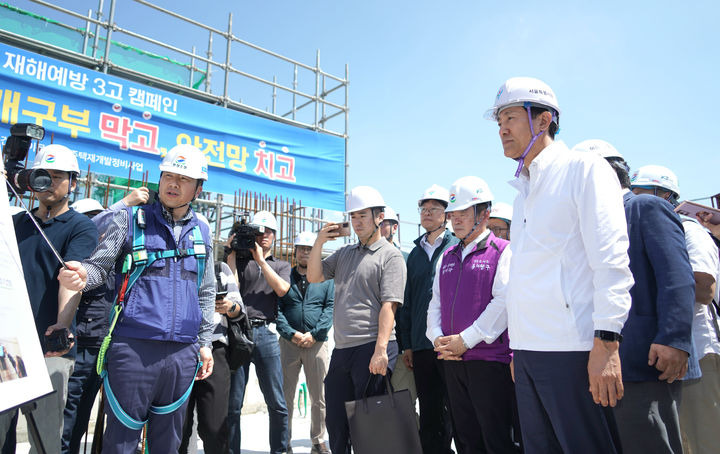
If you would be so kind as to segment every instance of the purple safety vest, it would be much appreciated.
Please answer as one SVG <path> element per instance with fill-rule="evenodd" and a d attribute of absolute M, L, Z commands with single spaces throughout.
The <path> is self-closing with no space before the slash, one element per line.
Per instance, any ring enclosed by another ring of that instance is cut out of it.
<path fill-rule="evenodd" d="M 439 281 L 441 304 L 441 327 L 444 335 L 459 334 L 473 323 L 485 309 L 492 298 L 492 288 L 500 256 L 510 242 L 496 237 L 491 231 L 486 239 L 478 243 L 475 250 L 470 253 L 461 262 L 462 250 L 459 244 L 447 250 L 443 255 Z M 509 364 L 511 357 L 507 329 L 491 344 L 482 342 L 464 353 L 463 360 L 478 360 L 495 361 Z"/>

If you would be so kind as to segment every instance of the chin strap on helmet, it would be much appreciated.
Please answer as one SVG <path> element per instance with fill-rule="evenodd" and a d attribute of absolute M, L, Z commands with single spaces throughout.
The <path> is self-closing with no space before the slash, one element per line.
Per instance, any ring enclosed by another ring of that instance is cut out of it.
<path fill-rule="evenodd" d="M 517 158 L 518 163 L 518 167 L 515 173 L 515 178 L 519 177 L 523 167 L 525 158 L 529 152 L 532 147 L 540 136 L 546 131 L 542 130 L 537 134 L 535 135 L 532 121 L 531 110 L 531 104 L 525 101 L 524 106 L 527 112 L 529 125 L 530 127 L 532 138 L 528 145 L 521 156 L 522 157 Z M 553 113 L 553 121 L 555 118 L 555 113 Z"/>

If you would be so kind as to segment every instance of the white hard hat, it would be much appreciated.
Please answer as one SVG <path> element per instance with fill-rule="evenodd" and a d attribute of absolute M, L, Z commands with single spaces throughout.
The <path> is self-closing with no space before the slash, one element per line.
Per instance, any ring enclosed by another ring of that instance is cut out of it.
<path fill-rule="evenodd" d="M 34 169 L 54 170 L 72 172 L 79 174 L 79 168 L 76 156 L 70 149 L 62 145 L 56 144 L 52 144 L 42 147 L 35 157 L 32 167 Z"/>
<path fill-rule="evenodd" d="M 304 246 L 313 247 L 316 237 L 316 233 L 309 231 L 303 231 L 298 234 L 294 242 L 294 246 Z"/>
<path fill-rule="evenodd" d="M 277 221 L 273 214 L 268 211 L 260 211 L 255 213 L 252 219 L 251 224 L 255 226 L 260 226 L 271 229 L 275 232 L 278 230 Z"/>
<path fill-rule="evenodd" d="M 91 198 L 86 198 L 75 201 L 71 206 L 74 210 L 82 214 L 86 214 L 95 211 L 103 211 L 104 207 L 96 200 Z"/>
<path fill-rule="evenodd" d="M 491 120 L 497 120 L 497 116 L 501 110 L 509 107 L 518 106 L 524 106 L 527 102 L 532 106 L 544 107 L 553 109 L 559 118 L 560 112 L 556 96 L 550 87 L 539 79 L 527 77 L 515 77 L 507 80 L 500 88 L 497 93 L 494 105 L 485 113 L 484 118 Z M 559 121 L 556 117 L 554 121 Z"/>
<path fill-rule="evenodd" d="M 624 159 L 624 158 L 613 145 L 603 140 L 597 139 L 589 139 L 576 144 L 573 148 L 574 151 L 585 152 L 593 152 L 605 159 L 612 158 L 617 158 Z"/>
<path fill-rule="evenodd" d="M 185 144 L 173 146 L 167 153 L 159 166 L 160 171 L 173 173 L 189 177 L 198 180 L 208 181 L 208 162 L 203 152 L 191 145 Z"/>
<path fill-rule="evenodd" d="M 434 184 L 426 189 L 421 197 L 418 201 L 418 206 L 420 206 L 427 200 L 436 200 L 440 202 L 447 207 L 449 200 L 449 192 L 447 189 L 436 184 Z"/>
<path fill-rule="evenodd" d="M 445 211 L 450 212 L 463 210 L 473 205 L 489 202 L 492 202 L 493 196 L 486 182 L 480 178 L 475 176 L 465 176 L 454 182 L 450 189 L 449 200 L 449 204 Z"/>
<path fill-rule="evenodd" d="M 384 221 L 394 221 L 395 223 L 399 223 L 399 218 L 395 210 L 388 206 L 386 206 L 384 212 L 385 212 Z"/>
<path fill-rule="evenodd" d="M 512 206 L 506 203 L 502 202 L 493 203 L 489 218 L 497 218 L 505 221 L 509 224 L 512 220 L 513 210 Z"/>
<path fill-rule="evenodd" d="M 679 197 L 680 191 L 677 176 L 669 169 L 665 167 L 657 165 L 647 165 L 639 168 L 632 175 L 631 180 L 631 188 L 638 187 L 658 187 L 672 192 Z"/>
<path fill-rule="evenodd" d="M 348 213 L 350 213 L 374 207 L 385 207 L 386 205 L 382 196 L 375 188 L 368 186 L 357 186 L 351 190 L 347 198 L 346 207 Z"/>

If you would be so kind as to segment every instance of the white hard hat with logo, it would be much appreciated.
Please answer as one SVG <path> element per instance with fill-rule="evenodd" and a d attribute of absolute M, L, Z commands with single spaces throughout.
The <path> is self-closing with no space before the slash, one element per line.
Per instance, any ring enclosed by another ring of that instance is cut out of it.
<path fill-rule="evenodd" d="M 624 158 L 613 145 L 603 140 L 597 139 L 590 139 L 581 142 L 575 145 L 571 150 L 582 152 L 592 152 L 606 159 L 611 158 L 617 158 L 624 159 Z"/>
<path fill-rule="evenodd" d="M 502 202 L 493 203 L 489 218 L 497 218 L 503 220 L 509 224 L 512 220 L 513 210 L 512 206 L 506 203 Z"/>
<path fill-rule="evenodd" d="M 351 190 L 348 196 L 346 204 L 346 209 L 348 213 L 359 211 L 369 208 L 378 207 L 385 207 L 386 205 L 382 196 L 375 188 L 368 186 L 357 186 Z"/>
<path fill-rule="evenodd" d="M 507 80 L 500 88 L 497 93 L 494 105 L 485 113 L 484 118 L 491 120 L 497 120 L 497 115 L 505 108 L 516 106 L 534 106 L 550 108 L 556 112 L 557 118 L 560 114 L 560 111 L 556 96 L 551 88 L 545 83 L 539 79 L 528 77 L 515 77 Z M 558 119 L 554 118 L 555 121 L 559 123 Z"/>
<path fill-rule="evenodd" d="M 299 233 L 296 237 L 294 242 L 294 246 L 304 246 L 313 247 L 316 237 L 316 233 L 309 231 L 304 231 Z"/>
<path fill-rule="evenodd" d="M 163 159 L 159 167 L 161 172 L 168 172 L 186 176 L 193 179 L 207 181 L 208 177 L 208 162 L 204 154 L 197 148 L 191 145 L 185 144 L 175 146 L 169 150 Z"/>
<path fill-rule="evenodd" d="M 91 198 L 86 198 L 75 201 L 71 206 L 74 210 L 82 214 L 85 214 L 96 211 L 104 211 L 104 207 L 96 200 Z"/>
<path fill-rule="evenodd" d="M 474 205 L 493 201 L 493 196 L 486 182 L 480 178 L 475 176 L 465 176 L 454 182 L 449 191 L 449 204 L 445 211 L 450 212 L 463 210 Z"/>
<path fill-rule="evenodd" d="M 43 147 L 36 155 L 32 167 L 34 169 L 54 170 L 72 172 L 79 174 L 79 168 L 76 156 L 70 149 L 62 145 L 56 144 L 51 144 Z"/>
<path fill-rule="evenodd" d="M 663 166 L 655 165 L 647 165 L 641 167 L 634 172 L 631 178 L 631 188 L 637 187 L 650 188 L 658 187 L 672 192 L 679 197 L 680 191 L 677 176 L 669 169 Z"/>
<path fill-rule="evenodd" d="M 259 211 L 254 214 L 251 223 L 252 225 L 272 229 L 275 233 L 278 230 L 277 225 L 277 221 L 273 214 L 268 211 Z"/>
<path fill-rule="evenodd" d="M 394 221 L 395 223 L 399 223 L 399 218 L 395 210 L 388 206 L 386 206 L 384 212 L 385 212 L 384 221 Z"/>
<path fill-rule="evenodd" d="M 449 200 L 449 192 L 447 189 L 436 184 L 434 184 L 426 189 L 421 197 L 418 201 L 418 206 L 421 206 L 425 201 L 430 200 L 436 200 L 440 202 L 447 207 Z"/>

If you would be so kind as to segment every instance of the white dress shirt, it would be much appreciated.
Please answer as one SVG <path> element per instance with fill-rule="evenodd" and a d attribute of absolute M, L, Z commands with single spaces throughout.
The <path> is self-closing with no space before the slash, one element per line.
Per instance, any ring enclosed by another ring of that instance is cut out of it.
<path fill-rule="evenodd" d="M 603 330 L 620 333 L 625 322 L 631 305 L 629 290 L 634 282 L 629 268 L 627 228 L 621 190 L 614 172 L 604 159 L 591 153 L 582 153 L 569 150 L 563 142 L 558 141 L 545 148 L 517 178 L 509 183 L 519 191 L 513 206 L 514 218 L 511 225 L 512 253 L 506 297 L 510 347 L 515 350 L 550 351 L 588 351 L 592 349 L 594 330 Z"/>
<path fill-rule="evenodd" d="M 720 288 L 718 281 L 720 277 L 720 260 L 718 256 L 718 248 L 708 233 L 697 221 L 684 218 L 683 223 L 687 248 L 693 273 L 705 273 L 714 277 L 716 285 L 715 301 L 718 301 L 718 292 Z M 720 346 L 710 310 L 713 310 L 711 306 L 695 302 L 695 310 L 692 328 L 693 341 L 698 359 L 702 359 L 706 354 L 720 354 Z"/>
<path fill-rule="evenodd" d="M 435 240 L 432 244 L 427 241 L 427 235 L 423 235 L 420 240 L 420 245 L 427 255 L 432 262 L 432 258 L 435 251 L 442 243 L 444 237 L 447 230 L 443 230 L 435 239 Z"/>
<path fill-rule="evenodd" d="M 472 348 L 483 340 L 488 343 L 492 342 L 507 329 L 507 314 L 505 308 L 505 291 L 508 279 L 511 253 L 510 248 L 506 247 L 499 259 L 492 290 L 493 298 L 485 309 L 471 326 L 462 331 L 460 335 L 468 347 Z M 436 265 L 436 270 L 432 290 L 432 297 L 428 307 L 426 337 L 432 342 L 438 337 L 444 335 L 441 326 L 441 315 L 439 279 L 443 260 L 439 259 Z M 489 235 L 490 231 L 486 230 L 462 250 L 462 261 L 471 252 L 475 250 L 479 242 L 483 240 Z"/>

